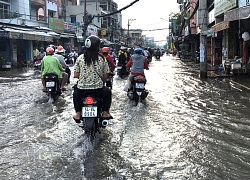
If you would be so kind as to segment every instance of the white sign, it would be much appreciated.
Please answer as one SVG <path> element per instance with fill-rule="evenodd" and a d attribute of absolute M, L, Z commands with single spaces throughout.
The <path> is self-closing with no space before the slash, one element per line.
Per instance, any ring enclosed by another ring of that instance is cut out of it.
<path fill-rule="evenodd" d="M 237 0 L 214 0 L 215 17 L 216 17 L 220 15 L 233 8 L 237 7 Z"/>

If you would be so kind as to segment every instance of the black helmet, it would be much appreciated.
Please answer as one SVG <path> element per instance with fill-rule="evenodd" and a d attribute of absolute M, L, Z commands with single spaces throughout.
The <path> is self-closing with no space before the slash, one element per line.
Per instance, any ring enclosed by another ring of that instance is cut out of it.
<path fill-rule="evenodd" d="M 101 41 L 99 37 L 94 35 L 92 35 L 88 37 L 87 38 L 85 41 L 85 47 L 87 50 L 94 51 L 99 51 L 99 48 Z"/>

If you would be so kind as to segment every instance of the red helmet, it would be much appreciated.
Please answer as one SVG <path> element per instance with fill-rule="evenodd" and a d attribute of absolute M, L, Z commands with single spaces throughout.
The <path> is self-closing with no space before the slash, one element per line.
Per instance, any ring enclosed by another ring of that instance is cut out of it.
<path fill-rule="evenodd" d="M 110 51 L 108 47 L 103 47 L 101 51 L 103 53 L 109 53 L 109 51 Z"/>
<path fill-rule="evenodd" d="M 52 47 L 48 47 L 47 49 L 46 47 L 46 51 L 47 55 L 53 55 L 54 53 L 54 49 Z"/>

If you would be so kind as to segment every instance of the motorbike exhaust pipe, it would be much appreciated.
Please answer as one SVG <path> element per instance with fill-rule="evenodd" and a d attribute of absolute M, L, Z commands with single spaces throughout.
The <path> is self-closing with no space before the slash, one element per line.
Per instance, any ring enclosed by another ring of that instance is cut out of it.
<path fill-rule="evenodd" d="M 102 121 L 102 126 L 106 126 L 109 125 L 109 120 L 106 120 L 106 119 Z"/>

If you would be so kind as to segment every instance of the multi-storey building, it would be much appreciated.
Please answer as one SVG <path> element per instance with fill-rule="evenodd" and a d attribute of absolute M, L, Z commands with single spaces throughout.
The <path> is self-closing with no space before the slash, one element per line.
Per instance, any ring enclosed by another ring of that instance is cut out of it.
<path fill-rule="evenodd" d="M 200 33 L 200 26 L 205 20 L 207 25 L 207 32 L 202 32 L 207 34 L 206 48 L 207 62 L 213 65 L 217 65 L 220 63 L 224 64 L 225 61 L 232 62 L 236 58 L 240 58 L 241 62 L 246 65 L 249 60 L 249 53 L 250 55 L 249 45 L 250 35 L 249 37 L 250 29 L 249 17 L 250 8 L 250 4 L 248 0 L 207 0 L 207 17 L 199 17 L 199 9 L 190 5 L 195 4 L 199 5 L 199 1 L 191 0 L 176 0 L 182 7 L 187 7 L 188 3 L 190 11 L 186 8 L 182 8 L 182 12 L 189 12 L 190 17 L 193 17 L 197 20 L 193 22 L 194 19 L 184 15 L 188 13 L 181 13 L 181 17 L 185 20 L 185 23 L 181 23 L 180 28 L 183 40 L 182 43 L 192 49 L 192 44 L 190 47 L 190 43 L 194 40 L 198 46 L 196 47 L 199 52 L 199 38 L 186 41 L 188 36 L 187 29 L 187 24 L 189 24 L 191 35 L 193 31 L 192 30 L 192 24 L 194 25 L 193 27 L 199 37 Z M 191 9 L 195 9 L 192 13 Z"/>

